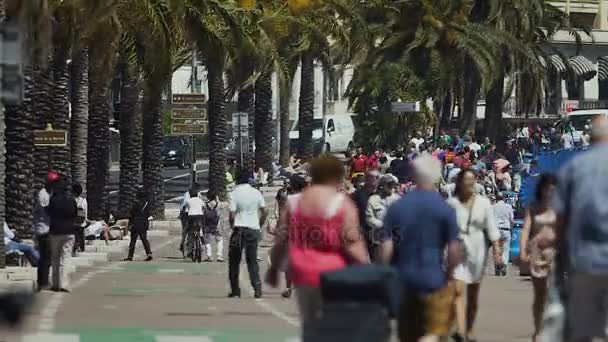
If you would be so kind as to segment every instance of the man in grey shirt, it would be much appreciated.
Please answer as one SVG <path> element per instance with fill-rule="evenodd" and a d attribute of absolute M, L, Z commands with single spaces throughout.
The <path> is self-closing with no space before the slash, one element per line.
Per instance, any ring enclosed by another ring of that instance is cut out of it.
<path fill-rule="evenodd" d="M 608 299 L 608 183 L 606 179 L 608 172 L 608 119 L 602 115 L 598 115 L 593 123 L 592 136 L 592 148 L 569 161 L 558 173 L 558 182 L 552 206 L 557 215 L 556 235 L 542 234 L 539 238 L 539 247 L 555 245 L 559 248 L 563 270 L 569 274 L 564 286 L 567 294 L 566 309 L 566 341 L 590 341 L 594 338 L 606 338 Z"/>
<path fill-rule="evenodd" d="M 509 258 L 511 237 L 511 232 L 514 222 L 514 210 L 512 206 L 504 201 L 504 196 L 500 191 L 496 195 L 496 202 L 493 207 L 496 222 L 501 234 L 501 240 L 503 248 L 503 265 L 495 265 L 495 272 L 496 276 L 507 276 L 507 266 Z"/>

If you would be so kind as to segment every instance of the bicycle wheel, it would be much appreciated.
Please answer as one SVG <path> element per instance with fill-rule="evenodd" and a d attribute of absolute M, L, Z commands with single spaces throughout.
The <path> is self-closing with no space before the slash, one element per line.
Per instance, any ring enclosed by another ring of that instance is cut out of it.
<path fill-rule="evenodd" d="M 194 233 L 192 237 L 193 238 L 192 242 L 192 246 L 191 255 L 192 262 L 196 263 L 198 259 L 198 254 L 197 256 L 198 250 L 198 237 L 196 233 Z"/>

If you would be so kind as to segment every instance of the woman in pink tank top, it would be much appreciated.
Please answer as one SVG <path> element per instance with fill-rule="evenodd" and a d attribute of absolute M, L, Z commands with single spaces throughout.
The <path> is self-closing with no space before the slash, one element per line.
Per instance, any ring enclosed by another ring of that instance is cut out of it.
<path fill-rule="evenodd" d="M 349 198 L 338 191 L 344 174 L 343 164 L 334 157 L 326 155 L 318 158 L 311 163 L 311 174 L 313 185 L 297 196 L 290 198 L 280 220 L 274 247 L 271 251 L 271 265 L 266 277 L 266 282 L 275 287 L 278 285 L 279 265 L 288 257 L 291 278 L 296 288 L 296 292 L 303 330 L 318 314 L 321 307 L 320 276 L 322 272 L 338 270 L 354 263 L 369 263 L 369 257 L 364 239 L 360 232 L 358 216 L 356 207 Z"/>

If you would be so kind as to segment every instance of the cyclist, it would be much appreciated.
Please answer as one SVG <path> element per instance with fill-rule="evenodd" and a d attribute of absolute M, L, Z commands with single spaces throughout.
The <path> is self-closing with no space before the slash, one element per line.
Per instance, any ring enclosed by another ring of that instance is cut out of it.
<path fill-rule="evenodd" d="M 194 188 L 189 191 L 190 198 L 186 202 L 186 209 L 188 216 L 188 230 L 186 242 L 186 248 L 188 256 L 191 256 L 192 250 L 193 235 L 197 231 L 194 229 L 198 229 L 202 228 L 204 221 L 204 207 L 205 205 L 203 201 L 199 196 L 198 192 Z"/>

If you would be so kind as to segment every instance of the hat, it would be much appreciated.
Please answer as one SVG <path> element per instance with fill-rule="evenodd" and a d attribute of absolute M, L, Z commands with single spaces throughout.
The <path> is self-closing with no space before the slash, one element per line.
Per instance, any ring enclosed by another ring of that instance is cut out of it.
<path fill-rule="evenodd" d="M 391 174 L 384 174 L 379 180 L 378 186 L 382 186 L 387 184 L 394 183 L 394 184 L 398 183 L 398 181 L 397 177 L 396 177 Z"/>
<path fill-rule="evenodd" d="M 49 183 L 53 183 L 60 179 L 61 177 L 59 173 L 51 171 L 52 172 L 48 172 L 47 177 L 47 182 Z"/>

